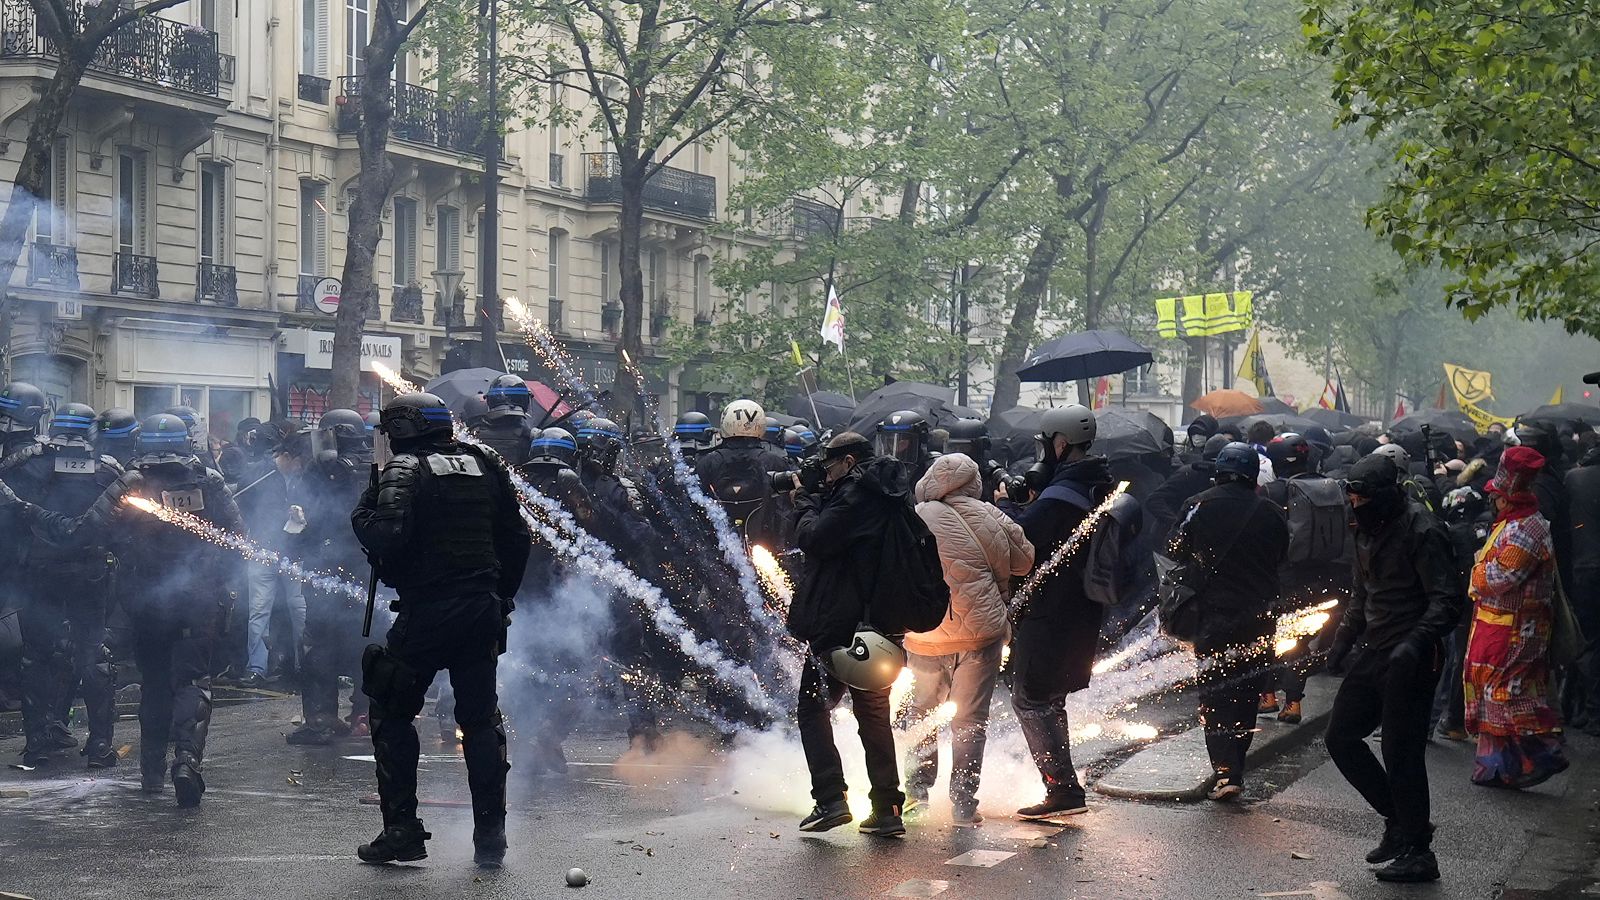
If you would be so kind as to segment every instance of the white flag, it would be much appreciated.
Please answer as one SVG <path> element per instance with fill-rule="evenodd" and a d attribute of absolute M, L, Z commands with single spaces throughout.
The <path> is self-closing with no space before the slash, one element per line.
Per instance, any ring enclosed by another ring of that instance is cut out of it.
<path fill-rule="evenodd" d="M 826 310 L 820 330 L 820 334 L 824 341 L 835 345 L 841 353 L 844 349 L 844 338 L 845 318 L 839 298 L 832 284 L 830 283 Z"/>

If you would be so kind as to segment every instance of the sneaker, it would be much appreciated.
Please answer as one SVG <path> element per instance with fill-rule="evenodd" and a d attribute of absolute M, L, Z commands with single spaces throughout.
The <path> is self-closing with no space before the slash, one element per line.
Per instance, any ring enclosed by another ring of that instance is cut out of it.
<path fill-rule="evenodd" d="M 117 765 L 119 757 L 115 749 L 108 742 L 97 741 L 87 745 L 83 753 L 86 758 L 86 764 L 88 769 L 106 769 L 113 768 Z"/>
<path fill-rule="evenodd" d="M 1015 815 L 1025 819 L 1048 819 L 1076 815 L 1087 812 L 1088 808 L 1084 796 L 1079 793 L 1047 793 L 1046 797 L 1041 803 L 1018 809 Z"/>
<path fill-rule="evenodd" d="M 1375 865 L 1385 863 L 1398 858 L 1408 845 L 1400 838 L 1392 823 L 1386 820 L 1384 834 L 1380 844 L 1367 854 L 1365 858 L 1368 863 Z M 1436 827 L 1430 822 L 1429 829 L 1430 840 Z"/>
<path fill-rule="evenodd" d="M 1381 881 L 1403 883 L 1415 883 L 1437 881 L 1440 876 L 1436 857 L 1427 846 L 1412 845 L 1404 848 L 1394 860 L 1374 873 L 1376 878 Z"/>
<path fill-rule="evenodd" d="M 177 803 L 180 808 L 193 808 L 199 805 L 205 789 L 204 781 L 200 771 L 195 765 L 185 762 L 175 762 L 172 771 L 172 781 L 177 799 Z"/>
<path fill-rule="evenodd" d="M 307 725 L 304 725 L 286 735 L 285 740 L 289 745 L 327 746 L 333 744 L 334 736 L 331 730 Z"/>
<path fill-rule="evenodd" d="M 394 862 L 412 862 L 427 858 L 425 842 L 433 836 L 422 828 L 421 822 L 409 825 L 386 827 L 380 835 L 370 843 L 359 845 L 357 854 L 362 863 L 379 864 Z"/>
<path fill-rule="evenodd" d="M 21 752 L 23 766 L 37 768 L 50 764 L 53 749 L 47 745 L 42 746 L 34 743 L 28 743 Z"/>
<path fill-rule="evenodd" d="M 251 672 L 238 680 L 237 685 L 240 688 L 258 690 L 262 690 L 268 688 L 268 681 L 265 675 L 259 672 Z"/>
<path fill-rule="evenodd" d="M 44 739 L 44 747 L 51 749 L 67 750 L 76 749 L 79 745 L 78 741 L 67 727 L 60 723 L 53 723 L 48 726 Z"/>
<path fill-rule="evenodd" d="M 853 817 L 844 798 L 826 803 L 817 803 L 812 812 L 802 820 L 799 827 L 801 831 L 814 832 L 824 832 L 852 821 Z"/>
<path fill-rule="evenodd" d="M 1303 714 L 1301 701 L 1286 701 L 1282 709 L 1277 716 L 1278 721 L 1288 724 L 1300 724 L 1303 718 Z"/>
<path fill-rule="evenodd" d="M 1223 775 L 1218 777 L 1213 786 L 1207 795 L 1210 800 L 1217 802 L 1233 802 L 1241 796 L 1243 791 L 1242 786 L 1235 782 L 1230 776 Z"/>
<path fill-rule="evenodd" d="M 983 823 L 983 817 L 973 808 L 956 808 L 952 814 L 952 823 L 954 827 L 978 827 Z"/>
<path fill-rule="evenodd" d="M 883 810 L 875 810 L 865 819 L 858 826 L 860 833 L 883 837 L 895 837 L 902 836 L 907 832 L 899 808 L 895 807 L 890 807 Z"/>
<path fill-rule="evenodd" d="M 1271 713 L 1279 710 L 1279 702 L 1275 693 L 1263 693 L 1260 697 L 1258 708 L 1258 713 Z"/>

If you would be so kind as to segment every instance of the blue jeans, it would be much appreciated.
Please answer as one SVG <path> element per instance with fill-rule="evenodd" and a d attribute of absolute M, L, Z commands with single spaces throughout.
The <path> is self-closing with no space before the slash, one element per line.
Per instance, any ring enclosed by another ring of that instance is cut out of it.
<path fill-rule="evenodd" d="M 250 563 L 246 567 L 249 601 L 247 632 L 247 664 L 249 673 L 265 674 L 269 660 L 266 642 L 279 581 L 283 583 L 291 621 L 293 653 L 297 654 L 303 638 L 306 618 L 306 603 L 300 582 L 281 576 L 273 565 Z"/>
<path fill-rule="evenodd" d="M 950 782 L 950 798 L 956 811 L 969 814 L 974 810 L 987 734 L 986 730 L 991 700 L 1001 664 L 1003 641 L 998 640 L 981 649 L 936 656 L 908 653 L 908 663 L 915 677 L 910 716 L 913 726 L 947 700 L 957 705 L 950 725 L 952 740 L 952 772 Z M 936 730 L 932 730 L 910 750 L 906 764 L 908 793 L 924 802 L 938 775 L 938 738 Z"/>

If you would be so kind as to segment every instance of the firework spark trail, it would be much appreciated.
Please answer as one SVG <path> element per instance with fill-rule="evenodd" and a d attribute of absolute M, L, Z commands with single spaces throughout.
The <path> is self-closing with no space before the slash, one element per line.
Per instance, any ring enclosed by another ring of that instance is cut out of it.
<path fill-rule="evenodd" d="M 656 587 L 635 574 L 617 559 L 614 549 L 589 533 L 555 500 L 540 492 L 507 466 L 513 485 L 520 497 L 519 511 L 530 528 L 557 552 L 591 577 L 609 584 L 645 606 L 660 631 L 676 641 L 684 653 L 741 693 L 752 706 L 770 715 L 781 716 L 783 712 L 762 689 L 754 671 L 727 658 L 715 643 L 699 639 Z M 375 371 L 398 390 L 414 392 L 417 388 L 381 364 L 375 364 Z M 457 440 L 492 454 L 493 450 L 477 440 L 458 421 L 453 424 Z"/>
<path fill-rule="evenodd" d="M 272 566 L 282 575 L 327 593 L 340 594 L 362 601 L 366 600 L 366 591 L 362 586 L 329 573 L 307 568 L 298 561 L 256 544 L 244 536 L 227 530 L 186 512 L 165 507 L 141 497 L 127 496 L 123 501 L 130 506 L 218 546 L 232 551 L 255 563 Z"/>
<path fill-rule="evenodd" d="M 953 721 L 958 709 L 957 704 L 953 701 L 945 701 L 904 729 L 905 741 L 913 746 L 934 735 L 941 728 Z"/>
<path fill-rule="evenodd" d="M 763 583 L 771 594 L 781 605 L 786 610 L 792 603 L 794 587 L 789 577 L 770 550 L 758 543 L 750 546 L 751 560 Z"/>
<path fill-rule="evenodd" d="M 1114 502 L 1130 487 L 1129 482 L 1123 481 L 1097 506 L 1080 523 L 1044 564 L 1035 568 L 1012 599 L 1010 608 L 1013 612 L 1023 606 L 1031 595 L 1048 576 L 1067 561 L 1074 552 L 1092 536 L 1100 521 L 1109 511 Z"/>

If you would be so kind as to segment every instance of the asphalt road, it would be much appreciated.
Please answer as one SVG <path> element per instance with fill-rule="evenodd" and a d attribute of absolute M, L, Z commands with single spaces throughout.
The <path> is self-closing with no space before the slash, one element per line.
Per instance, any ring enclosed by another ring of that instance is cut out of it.
<path fill-rule="evenodd" d="M 369 747 L 356 740 L 335 748 L 288 748 L 282 740 L 298 702 L 280 699 L 221 707 L 213 724 L 206 800 L 199 810 L 178 810 L 169 797 L 143 797 L 132 766 L 94 775 L 74 766 L 31 772 L 0 770 L 0 890 L 37 898 L 311 898 L 716 897 L 1179 898 L 1248 897 L 1363 898 L 1576 897 L 1595 881 L 1596 788 L 1600 785 L 1600 742 L 1580 736 L 1572 740 L 1573 769 L 1544 786 L 1519 795 L 1470 785 L 1470 745 L 1440 743 L 1429 750 L 1443 882 L 1434 886 L 1398 887 L 1376 883 L 1360 857 L 1376 842 L 1381 825 L 1337 775 L 1317 740 L 1256 772 L 1247 802 L 1231 807 L 1116 801 L 1092 795 L 1092 811 L 1064 829 L 1040 828 L 1005 817 L 1016 804 L 1033 800 L 1040 790 L 1010 722 L 1000 721 L 987 758 L 982 810 L 989 819 L 978 829 L 951 829 L 939 787 L 929 817 L 902 840 L 869 839 L 848 826 L 823 835 L 803 835 L 794 828 L 808 801 L 798 747 L 780 735 L 757 736 L 728 751 L 685 740 L 655 757 L 624 756 L 625 741 L 602 723 L 589 723 L 569 745 L 569 778 L 528 780 L 514 765 L 508 865 L 498 873 L 479 873 L 470 863 L 470 822 L 463 766 L 424 736 L 423 815 L 434 836 L 425 864 L 369 868 L 354 861 L 354 846 L 378 833 L 378 810 L 361 802 L 373 789 Z M 1079 763 L 1093 771 L 1114 742 L 1080 747 Z M 594 880 L 579 892 L 564 886 L 564 872 L 576 865 Z M 0 759 L 16 760 L 20 739 L 0 739 Z M 853 728 L 840 727 L 846 758 L 852 757 Z M 1161 724 L 1177 727 L 1178 701 Z M 127 721 L 123 732 L 133 744 L 137 729 Z"/>

